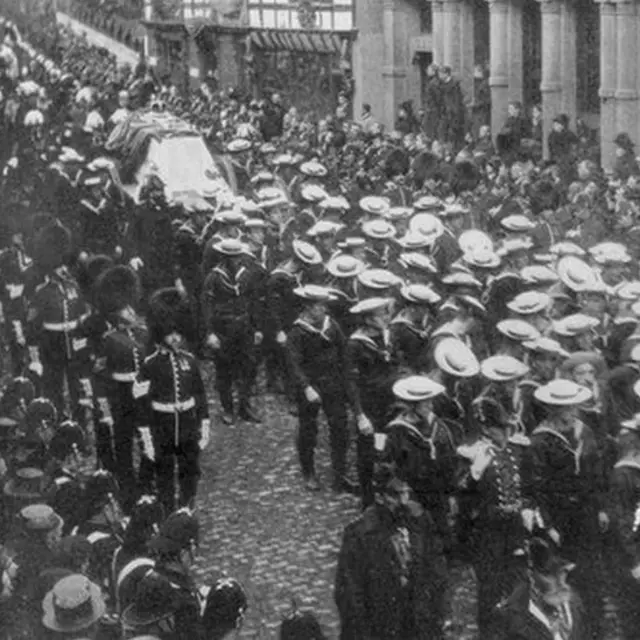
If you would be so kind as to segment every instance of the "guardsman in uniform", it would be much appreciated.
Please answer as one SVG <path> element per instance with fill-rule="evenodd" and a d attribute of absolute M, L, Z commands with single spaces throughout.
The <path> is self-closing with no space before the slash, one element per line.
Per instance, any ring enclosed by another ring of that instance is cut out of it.
<path fill-rule="evenodd" d="M 375 457 L 375 432 L 382 432 L 387 423 L 389 410 L 394 400 L 392 389 L 396 368 L 392 358 L 388 326 L 392 311 L 393 301 L 388 298 L 369 298 L 358 303 L 350 310 L 354 315 L 359 316 L 358 326 L 348 339 L 346 350 L 346 365 L 347 387 L 351 406 L 355 415 L 358 430 L 357 443 L 357 462 L 364 509 L 373 503 L 373 487 L 372 482 Z"/>
<path fill-rule="evenodd" d="M 317 417 L 321 406 L 327 418 L 330 435 L 334 490 L 338 492 L 351 488 L 345 480 L 346 468 L 346 457 L 349 438 L 347 418 L 347 397 L 343 375 L 346 340 L 339 326 L 327 313 L 327 305 L 331 298 L 329 290 L 315 285 L 308 285 L 295 289 L 295 294 L 302 299 L 304 308 L 289 333 L 287 343 L 292 375 L 295 384 L 299 421 L 299 428 L 297 441 L 300 464 L 306 488 L 316 492 L 320 487 L 315 473 L 314 456 L 318 430 Z"/>
<path fill-rule="evenodd" d="M 433 321 L 433 311 L 440 300 L 440 296 L 427 285 L 417 284 L 411 284 L 402 288 L 401 294 L 404 304 L 403 308 L 392 320 L 390 325 L 392 349 L 399 367 L 405 371 L 418 374 L 425 373 L 429 370 L 429 336 Z"/>
<path fill-rule="evenodd" d="M 26 328 L 25 323 L 27 315 L 27 302 L 25 287 L 28 272 L 32 269 L 33 261 L 26 254 L 22 246 L 21 235 L 8 226 L 6 234 L 12 236 L 6 238 L 8 246 L 4 246 L 0 252 L 0 301 L 4 315 L 5 329 L 5 339 L 10 352 L 12 372 L 16 376 L 21 374 L 26 362 Z"/>
<path fill-rule="evenodd" d="M 248 252 L 246 245 L 238 240 L 222 240 L 214 246 L 220 257 L 219 264 L 208 274 L 203 287 L 202 307 L 205 319 L 206 345 L 215 353 L 216 375 L 216 384 L 223 410 L 223 421 L 227 424 L 232 424 L 234 419 L 233 386 L 237 382 L 239 389 L 239 417 L 250 422 L 260 422 L 253 413 L 250 404 L 251 387 L 254 381 L 256 347 L 261 344 L 263 336 L 263 277 Z"/>
<path fill-rule="evenodd" d="M 388 424 L 385 430 L 386 437 L 382 451 L 382 457 L 396 466 L 399 477 L 403 478 L 413 490 L 418 501 L 430 514 L 447 551 L 451 548 L 451 533 L 448 521 L 450 506 L 456 486 L 455 481 L 457 462 L 456 449 L 462 436 L 433 412 L 432 400 L 445 391 L 443 386 L 424 375 L 411 375 L 398 380 L 393 386 L 394 397 L 406 408 Z"/>
<path fill-rule="evenodd" d="M 113 472 L 118 482 L 122 507 L 126 514 L 130 512 L 138 493 L 133 463 L 133 446 L 136 430 L 136 402 L 133 395 L 133 386 L 137 378 L 146 353 L 148 337 L 145 325 L 133 310 L 140 296 L 140 283 L 136 274 L 130 267 L 118 265 L 109 269 L 100 276 L 96 284 L 96 302 L 109 327 L 102 337 L 95 365 L 95 402 L 103 437 L 109 436 L 108 443 L 113 462 Z M 142 474 L 150 472 L 146 459 L 141 457 Z M 148 486 L 149 476 L 140 483 Z"/>
<path fill-rule="evenodd" d="M 618 439 L 620 457 L 614 467 L 609 480 L 609 503 L 612 507 L 612 523 L 615 543 L 612 567 L 612 575 L 615 582 L 615 595 L 623 640 L 630 640 L 640 636 L 640 612 L 637 607 L 640 596 L 640 414 L 636 414 L 631 419 L 622 421 Z"/>
<path fill-rule="evenodd" d="M 479 435 L 474 442 L 457 447 L 464 464 L 464 471 L 460 476 L 460 512 L 466 517 L 461 523 L 460 533 L 471 539 L 471 558 L 478 581 L 478 624 L 481 638 L 491 639 L 497 604 L 511 593 L 519 573 L 524 569 L 523 558 L 514 554 L 517 550 L 522 549 L 529 532 L 543 525 L 532 494 L 532 471 L 528 437 L 514 432 L 512 416 L 495 397 L 488 393 L 478 397 L 472 404 L 472 416 L 477 426 L 476 431 Z M 483 361 L 483 372 L 496 377 L 513 364 L 498 357 Z M 519 375 L 524 369 L 519 368 L 512 375 Z"/>
<path fill-rule="evenodd" d="M 139 377 L 133 386 L 133 394 L 140 404 L 138 418 L 144 456 L 155 462 L 156 486 L 166 512 L 173 512 L 175 504 L 174 464 L 178 462 L 179 505 L 187 505 L 195 499 L 200 472 L 199 465 L 200 452 L 208 445 L 210 426 L 206 394 L 198 364 L 193 355 L 181 349 L 187 331 L 185 327 L 188 310 L 179 291 L 173 288 L 159 289 L 149 301 L 148 321 L 150 340 L 154 350 L 141 364 Z"/>
<path fill-rule="evenodd" d="M 34 260 L 43 275 L 43 279 L 36 287 L 29 300 L 28 321 L 29 368 L 42 376 L 43 394 L 54 402 L 60 415 L 64 414 L 64 384 L 66 379 L 69 389 L 72 416 L 82 425 L 86 424 L 83 405 L 93 402 L 93 392 L 90 378 L 82 377 L 86 360 L 84 353 L 89 347 L 87 337 L 83 336 L 82 325 L 89 315 L 89 308 L 80 291 L 79 285 L 63 264 L 71 249 L 71 239 L 68 230 L 55 222 L 41 229 L 34 239 Z"/>

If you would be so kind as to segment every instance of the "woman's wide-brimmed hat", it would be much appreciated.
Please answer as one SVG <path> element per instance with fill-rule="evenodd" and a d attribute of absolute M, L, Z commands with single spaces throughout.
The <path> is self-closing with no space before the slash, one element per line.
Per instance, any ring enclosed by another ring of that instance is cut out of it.
<path fill-rule="evenodd" d="M 106 612 L 106 605 L 99 587 L 82 574 L 73 574 L 59 580 L 53 588 L 45 597 L 42 604 L 43 612 L 42 622 L 45 627 L 53 631 L 61 633 L 76 633 L 90 628 L 102 618 Z"/>

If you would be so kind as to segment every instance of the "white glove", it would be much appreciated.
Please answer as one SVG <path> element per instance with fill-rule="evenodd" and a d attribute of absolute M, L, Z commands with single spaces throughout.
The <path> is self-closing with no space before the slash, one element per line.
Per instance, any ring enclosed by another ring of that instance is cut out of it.
<path fill-rule="evenodd" d="M 129 263 L 129 266 L 136 271 L 137 271 L 144 266 L 144 262 L 140 258 L 136 256 L 136 257 L 132 258 Z"/>
<path fill-rule="evenodd" d="M 7 163 L 8 166 L 14 169 L 18 167 L 18 158 L 14 156 L 15 157 L 10 158 L 8 162 Z"/>
<path fill-rule="evenodd" d="M 286 333 L 283 331 L 279 331 L 276 336 L 276 340 L 277 344 L 282 345 L 286 343 L 287 339 Z"/>
<path fill-rule="evenodd" d="M 552 528 L 548 530 L 548 534 L 552 541 L 558 546 L 560 545 L 561 538 L 560 533 L 554 528 Z"/>
<path fill-rule="evenodd" d="M 536 519 L 536 512 L 532 509 L 526 508 L 522 510 L 521 515 L 523 524 L 527 531 L 532 532 Z"/>
<path fill-rule="evenodd" d="M 208 445 L 210 438 L 210 419 L 204 419 L 201 424 L 201 436 L 198 445 L 201 451 L 205 449 Z"/>
<path fill-rule="evenodd" d="M 155 452 L 151 435 L 150 427 L 141 427 L 138 429 L 141 437 L 142 453 L 147 459 L 151 461 L 155 461 Z"/>
<path fill-rule="evenodd" d="M 257 346 L 261 345 L 263 340 L 263 333 L 258 331 L 257 330 L 254 334 L 254 345 Z"/>
<path fill-rule="evenodd" d="M 206 345 L 215 350 L 219 349 L 221 345 L 220 340 L 215 333 L 210 333 L 207 337 Z"/>
<path fill-rule="evenodd" d="M 38 361 L 34 361 L 29 364 L 28 369 L 34 373 L 39 377 L 42 377 L 43 373 L 43 367 L 42 363 Z"/>
<path fill-rule="evenodd" d="M 305 397 L 309 403 L 318 403 L 320 400 L 320 396 L 313 387 L 307 386 L 305 390 Z"/>
<path fill-rule="evenodd" d="M 370 435 L 374 433 L 373 425 L 369 419 L 365 414 L 360 414 L 357 418 L 357 425 L 359 432 L 363 435 Z"/>
<path fill-rule="evenodd" d="M 632 577 L 636 580 L 640 580 L 640 564 L 637 564 L 631 571 Z"/>

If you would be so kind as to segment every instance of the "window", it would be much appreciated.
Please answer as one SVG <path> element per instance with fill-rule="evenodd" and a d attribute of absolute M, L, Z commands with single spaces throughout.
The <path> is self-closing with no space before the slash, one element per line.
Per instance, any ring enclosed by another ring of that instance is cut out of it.
<path fill-rule="evenodd" d="M 298 13 L 298 0 L 248 0 L 250 26 L 260 28 L 301 29 Z M 327 30 L 352 30 L 354 21 L 354 0 L 315 0 L 314 5 L 316 12 L 316 29 Z"/>

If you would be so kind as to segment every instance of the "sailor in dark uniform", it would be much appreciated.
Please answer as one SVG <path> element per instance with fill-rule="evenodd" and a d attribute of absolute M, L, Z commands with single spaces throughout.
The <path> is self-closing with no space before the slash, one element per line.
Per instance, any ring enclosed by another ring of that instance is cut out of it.
<path fill-rule="evenodd" d="M 358 430 L 357 443 L 358 470 L 362 494 L 362 502 L 364 509 L 373 503 L 373 488 L 372 481 L 375 456 L 375 432 L 381 432 L 387 424 L 389 412 L 394 399 L 392 388 L 396 373 L 396 368 L 392 358 L 388 325 L 392 314 L 393 300 L 386 298 L 369 298 L 352 307 L 351 312 L 360 318 L 358 326 L 348 339 L 346 350 L 346 365 L 347 387 L 351 406 L 355 415 Z"/>
<path fill-rule="evenodd" d="M 202 306 L 205 320 L 206 345 L 215 352 L 216 372 L 216 382 L 224 414 L 223 419 L 226 424 L 232 424 L 234 412 L 233 401 L 233 384 L 238 383 L 239 399 L 239 415 L 241 419 L 253 422 L 259 421 L 251 409 L 250 402 L 251 388 L 254 381 L 256 349 L 262 343 L 264 319 L 264 278 L 259 267 L 248 253 L 246 245 L 236 240 L 223 240 L 214 245 L 220 256 L 220 262 L 208 275 L 203 286 Z"/>
<path fill-rule="evenodd" d="M 299 418 L 298 451 L 301 468 L 306 487 L 310 490 L 318 490 L 320 486 L 315 473 L 314 458 L 318 427 L 317 418 L 320 407 L 325 411 L 330 433 L 334 491 L 342 491 L 348 486 L 345 479 L 347 446 L 349 438 L 347 419 L 347 397 L 344 377 L 344 363 L 346 340 L 339 326 L 327 313 L 327 305 L 331 298 L 329 290 L 315 285 L 307 285 L 294 290 L 296 295 L 301 298 L 304 308 L 289 333 L 287 347 L 290 359 L 292 376 L 295 384 Z"/>

